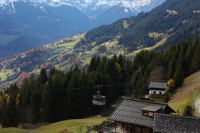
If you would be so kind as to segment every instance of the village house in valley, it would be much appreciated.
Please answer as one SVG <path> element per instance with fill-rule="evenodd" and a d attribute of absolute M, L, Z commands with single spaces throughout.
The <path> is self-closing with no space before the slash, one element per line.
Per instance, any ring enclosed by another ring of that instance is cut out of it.
<path fill-rule="evenodd" d="M 181 116 L 171 115 L 171 113 L 175 113 L 176 112 L 165 103 L 156 103 L 149 101 L 138 100 L 128 99 L 124 99 L 119 105 L 113 112 L 110 116 L 109 119 L 115 122 L 115 132 L 126 133 L 163 133 L 170 132 L 172 133 L 179 132 L 179 133 L 191 131 L 195 133 L 200 132 L 200 128 L 198 128 L 200 124 L 200 118 L 189 117 L 185 117 Z"/>
<path fill-rule="evenodd" d="M 149 96 L 152 98 L 161 98 L 165 95 L 167 87 L 167 83 L 155 82 L 150 82 L 148 89 L 149 91 Z"/>

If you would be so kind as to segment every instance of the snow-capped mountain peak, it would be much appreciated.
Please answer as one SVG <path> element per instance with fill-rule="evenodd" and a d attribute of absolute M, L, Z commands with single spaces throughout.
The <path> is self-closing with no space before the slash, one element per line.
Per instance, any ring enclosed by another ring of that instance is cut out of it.
<path fill-rule="evenodd" d="M 103 9 L 103 8 L 107 9 L 114 6 L 118 5 L 122 5 L 128 8 L 132 11 L 136 11 L 140 12 L 141 11 L 141 7 L 147 6 L 151 4 L 151 3 L 155 3 L 149 8 L 148 6 L 149 11 L 150 10 L 156 6 L 161 4 L 161 3 L 165 1 L 166 0 L 1 0 L 0 2 L 0 6 L 6 5 L 10 4 L 14 2 L 30 2 L 36 4 L 40 4 L 54 6 L 67 5 L 78 8 L 80 10 L 84 12 L 88 12 L 88 10 L 92 10 L 90 11 L 96 10 L 99 8 Z"/>
<path fill-rule="evenodd" d="M 29 49 L 38 45 L 42 44 L 65 37 L 80 33 L 81 32 L 86 32 L 91 29 L 98 26 L 102 25 L 106 25 L 110 24 L 119 19 L 123 18 L 127 18 L 136 15 L 141 12 L 147 12 L 164 2 L 166 0 L 0 0 L 0 17 L 1 21 L 0 28 L 0 50 L 5 49 L 7 54 L 18 52 Z M 0 57 L 2 54 L 0 52 Z"/>

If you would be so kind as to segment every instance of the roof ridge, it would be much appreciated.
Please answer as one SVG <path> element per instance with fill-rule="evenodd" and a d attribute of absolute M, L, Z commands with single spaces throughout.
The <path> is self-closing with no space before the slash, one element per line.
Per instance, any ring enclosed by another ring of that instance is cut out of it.
<path fill-rule="evenodd" d="M 175 117 L 184 118 L 189 118 L 200 119 L 200 117 L 190 116 L 184 116 L 172 114 L 166 114 L 158 113 L 154 113 L 157 115 L 171 116 Z"/>
<path fill-rule="evenodd" d="M 124 98 L 123 100 L 127 100 L 136 101 L 149 103 L 156 104 L 169 105 L 166 103 L 156 102 L 143 100 L 137 99 L 128 98 Z"/>

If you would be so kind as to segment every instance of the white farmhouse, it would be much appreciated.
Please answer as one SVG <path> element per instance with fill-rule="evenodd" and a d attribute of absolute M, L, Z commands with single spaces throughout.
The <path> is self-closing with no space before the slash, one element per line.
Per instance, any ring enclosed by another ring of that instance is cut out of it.
<path fill-rule="evenodd" d="M 167 87 L 167 83 L 155 82 L 150 82 L 149 87 L 148 88 L 150 97 L 156 98 L 160 98 L 164 96 L 166 92 Z"/>

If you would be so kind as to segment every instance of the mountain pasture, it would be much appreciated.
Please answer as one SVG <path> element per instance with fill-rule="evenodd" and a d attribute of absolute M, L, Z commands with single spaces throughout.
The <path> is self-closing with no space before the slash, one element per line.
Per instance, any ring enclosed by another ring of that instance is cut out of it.
<path fill-rule="evenodd" d="M 177 92 L 169 102 L 169 104 L 175 111 L 180 110 L 178 111 L 181 115 L 183 113 L 184 109 L 184 107 L 188 104 L 189 104 L 196 109 L 193 110 L 195 111 L 194 114 L 199 116 L 200 112 L 199 108 L 200 104 L 197 103 L 199 99 L 200 95 L 200 77 L 200 71 L 193 74 L 186 78 L 185 79 L 183 85 L 179 88 Z"/>
<path fill-rule="evenodd" d="M 90 117 L 92 118 L 80 119 L 75 119 L 63 121 L 58 122 L 50 124 L 45 125 L 35 129 L 29 129 L 11 128 L 0 128 L 0 133 L 74 133 L 82 131 L 82 132 L 86 132 L 86 126 L 92 126 L 98 124 L 99 124 L 104 121 L 107 120 L 107 117 Z"/>

